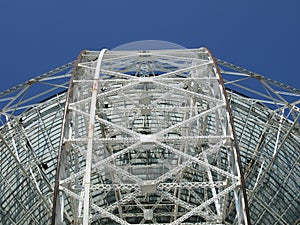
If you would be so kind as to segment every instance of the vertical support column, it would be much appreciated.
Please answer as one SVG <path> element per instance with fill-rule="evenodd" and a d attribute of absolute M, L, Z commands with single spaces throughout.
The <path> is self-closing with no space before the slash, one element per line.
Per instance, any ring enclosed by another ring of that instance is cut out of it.
<path fill-rule="evenodd" d="M 72 75 L 70 81 L 64 112 L 64 117 L 62 121 L 62 130 L 60 138 L 59 148 L 58 152 L 57 165 L 55 179 L 53 199 L 52 214 L 52 216 L 51 225 L 59 225 L 63 224 L 64 215 L 63 204 L 60 199 L 60 192 L 59 188 L 60 184 L 60 181 L 65 178 L 65 166 L 64 164 L 66 156 L 66 148 L 65 137 L 69 137 L 70 133 L 70 128 L 69 130 L 71 124 L 69 112 L 69 105 L 71 101 L 71 97 L 73 93 L 73 84 L 74 74 L 79 63 L 82 57 L 82 54 L 86 51 L 82 51 L 79 55 L 73 68 Z"/>
<path fill-rule="evenodd" d="M 251 225 L 248 207 L 247 194 L 246 195 L 245 183 L 240 157 L 239 150 L 237 142 L 237 138 L 235 132 L 232 114 L 231 113 L 231 109 L 229 104 L 223 79 L 221 75 L 220 70 L 216 61 L 214 57 L 209 49 L 207 49 L 211 58 L 212 58 L 215 68 L 215 72 L 220 81 L 220 85 L 222 90 L 224 100 L 226 103 L 227 112 L 227 116 L 229 124 L 229 132 L 233 139 L 232 142 L 231 147 L 233 155 L 230 157 L 231 169 L 233 174 L 239 177 L 239 181 L 240 183 L 238 188 L 235 188 L 234 193 L 236 204 L 237 218 L 238 224 Z"/>
<path fill-rule="evenodd" d="M 86 159 L 85 178 L 84 185 L 84 195 L 83 224 L 88 224 L 89 218 L 89 210 L 90 186 L 91 172 L 92 162 L 92 158 L 93 140 L 94 132 L 95 114 L 97 97 L 100 72 L 102 61 L 106 49 L 103 49 L 100 53 L 98 58 L 94 77 L 92 93 L 92 96 L 90 108 L 90 114 L 88 136 L 87 150 Z"/>

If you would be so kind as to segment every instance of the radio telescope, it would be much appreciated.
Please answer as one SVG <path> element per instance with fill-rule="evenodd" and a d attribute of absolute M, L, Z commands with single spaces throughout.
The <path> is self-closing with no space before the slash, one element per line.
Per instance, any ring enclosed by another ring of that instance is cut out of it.
<path fill-rule="evenodd" d="M 299 224 L 300 212 L 299 196 L 300 184 L 299 152 L 300 146 L 299 121 L 300 90 L 288 86 L 215 57 L 207 48 L 189 49 L 178 48 L 160 49 L 126 49 L 91 51 L 82 51 L 76 60 L 39 76 L 6 91 L 0 93 L 1 119 L 0 129 L 1 167 L 0 187 L 1 197 L 0 224 L 186 224 Z"/>

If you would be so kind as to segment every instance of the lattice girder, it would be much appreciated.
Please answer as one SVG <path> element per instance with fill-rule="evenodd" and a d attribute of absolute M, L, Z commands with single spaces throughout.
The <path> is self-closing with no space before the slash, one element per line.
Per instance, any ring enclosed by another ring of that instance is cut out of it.
<path fill-rule="evenodd" d="M 56 202 L 54 217 L 57 225 L 70 218 L 74 218 L 73 224 L 85 224 L 97 221 L 106 224 L 206 224 L 223 224 L 227 223 L 248 224 L 247 205 L 243 190 L 244 184 L 234 132 L 222 81 L 213 57 L 207 49 L 203 48 L 196 53 L 186 50 L 150 51 L 120 51 L 82 52 L 74 69 L 69 89 L 65 112 L 58 171 Z M 228 211 L 232 199 L 235 199 L 235 210 Z M 68 208 L 63 207 L 67 203 Z"/>

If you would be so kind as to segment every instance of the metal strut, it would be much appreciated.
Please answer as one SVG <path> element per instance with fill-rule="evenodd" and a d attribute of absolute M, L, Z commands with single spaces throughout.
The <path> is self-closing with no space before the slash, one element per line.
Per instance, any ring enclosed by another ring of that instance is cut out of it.
<path fill-rule="evenodd" d="M 85 171 L 84 190 L 84 195 L 83 216 L 83 224 L 88 224 L 89 219 L 90 195 L 91 176 L 92 158 L 93 142 L 95 123 L 96 104 L 98 91 L 99 78 L 100 74 L 100 70 L 104 54 L 106 50 L 107 49 L 103 49 L 100 53 L 98 59 L 97 58 L 97 63 L 95 71 L 94 80 L 92 90 L 92 94 L 91 99 L 89 124 L 88 133 L 87 151 L 86 156 L 86 167 Z"/>
<path fill-rule="evenodd" d="M 171 50 L 161 51 L 120 51 L 82 52 L 74 68 L 65 108 L 55 187 L 52 225 L 67 223 L 78 224 L 90 224 L 96 221 L 102 224 L 205 224 L 239 224 L 250 225 L 245 188 L 240 159 L 231 113 L 224 86 L 216 61 L 208 49 L 202 48 L 196 52 Z M 235 205 L 235 211 L 228 210 L 232 201 Z"/>

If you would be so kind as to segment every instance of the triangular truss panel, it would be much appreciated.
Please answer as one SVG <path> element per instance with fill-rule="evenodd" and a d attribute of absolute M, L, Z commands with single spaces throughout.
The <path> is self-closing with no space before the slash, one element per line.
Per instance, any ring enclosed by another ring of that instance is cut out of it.
<path fill-rule="evenodd" d="M 191 224 L 249 224 L 247 203 L 239 153 L 230 110 L 225 91 L 224 85 L 214 58 L 207 49 L 202 48 L 196 51 L 183 50 L 151 51 L 111 51 L 103 50 L 99 52 L 84 51 L 80 55 L 74 68 L 68 93 L 63 122 L 63 129 L 60 146 L 54 199 L 53 224 L 62 224 L 67 221 L 77 224 Z"/>

